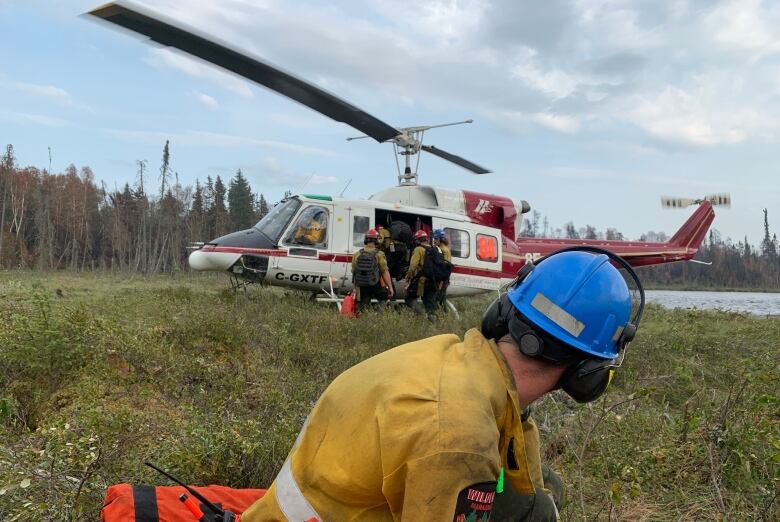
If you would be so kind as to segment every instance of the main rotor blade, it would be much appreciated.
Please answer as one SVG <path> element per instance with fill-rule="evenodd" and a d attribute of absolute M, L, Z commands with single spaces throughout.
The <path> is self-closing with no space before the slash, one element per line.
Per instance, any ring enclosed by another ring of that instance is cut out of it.
<path fill-rule="evenodd" d="M 157 14 L 145 13 L 135 6 L 131 7 L 117 2 L 113 2 L 92 10 L 89 14 L 148 37 L 159 44 L 176 48 L 242 76 L 275 91 L 333 119 L 350 125 L 381 143 L 398 136 L 400 131 L 345 101 L 313 85 L 260 60 L 246 55 L 204 36 L 200 36 L 184 26 L 161 20 Z"/>
<path fill-rule="evenodd" d="M 422 145 L 421 149 L 432 154 L 456 164 L 477 174 L 486 174 L 492 172 L 482 167 L 459 156 L 447 152 L 434 146 Z"/>

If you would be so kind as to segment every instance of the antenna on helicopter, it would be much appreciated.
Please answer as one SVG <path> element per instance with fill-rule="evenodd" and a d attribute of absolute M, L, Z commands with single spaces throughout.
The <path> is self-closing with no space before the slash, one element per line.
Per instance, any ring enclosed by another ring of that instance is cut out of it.
<path fill-rule="evenodd" d="M 302 192 L 303 190 L 308 184 L 315 174 L 313 171 L 309 176 L 305 178 L 300 187 L 295 190 L 295 193 L 298 194 Z"/>
<path fill-rule="evenodd" d="M 342 190 L 339 196 L 339 197 L 343 197 L 343 195 L 346 190 L 351 183 L 352 182 L 352 178 L 350 178 L 343 189 Z"/>
<path fill-rule="evenodd" d="M 403 175 L 399 172 L 399 185 L 416 185 L 418 172 L 412 172 L 410 157 L 424 151 L 478 174 L 485 174 L 491 171 L 461 157 L 438 148 L 421 144 L 424 130 L 468 123 L 473 123 L 471 119 L 458 122 L 427 126 L 396 128 L 334 95 L 308 82 L 298 78 L 270 64 L 231 47 L 210 36 L 198 32 L 180 23 L 167 19 L 152 11 L 122 2 L 112 2 L 88 12 L 94 17 L 146 36 L 161 45 L 175 48 L 253 81 L 335 120 L 349 125 L 366 135 L 348 139 L 350 140 L 371 137 L 380 143 L 391 142 L 397 147 L 396 153 L 405 157 L 405 166 Z"/>

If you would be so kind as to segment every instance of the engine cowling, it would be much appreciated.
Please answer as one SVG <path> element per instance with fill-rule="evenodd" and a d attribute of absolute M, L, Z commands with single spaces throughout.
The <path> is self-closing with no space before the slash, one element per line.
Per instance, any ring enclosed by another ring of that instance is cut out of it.
<path fill-rule="evenodd" d="M 514 241 L 519 233 L 522 223 L 523 215 L 530 210 L 530 205 L 524 200 L 517 202 L 508 197 L 469 191 L 463 191 L 464 199 L 465 213 L 474 221 L 484 225 L 502 229 L 502 235 Z"/>
<path fill-rule="evenodd" d="M 475 222 L 502 230 L 502 235 L 514 241 L 517 237 L 522 225 L 522 216 L 530 210 L 530 205 L 525 200 L 515 201 L 508 197 L 471 191 L 428 186 L 413 185 L 393 187 L 379 192 L 370 199 L 422 208 L 428 208 L 461 214 L 467 216 Z"/>

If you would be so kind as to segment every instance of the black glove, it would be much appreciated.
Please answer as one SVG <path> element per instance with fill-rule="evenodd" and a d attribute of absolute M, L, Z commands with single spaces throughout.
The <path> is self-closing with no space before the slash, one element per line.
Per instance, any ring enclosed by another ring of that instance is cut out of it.
<path fill-rule="evenodd" d="M 544 490 L 537 488 L 534 495 L 524 495 L 517 492 L 507 483 L 502 493 L 496 495 L 491 513 L 491 522 L 553 522 L 557 520 L 558 512 L 552 499 Z"/>
<path fill-rule="evenodd" d="M 546 464 L 542 464 L 542 471 L 545 488 L 551 491 L 553 499 L 558 510 L 561 510 L 565 502 L 565 486 L 560 476 L 555 472 Z"/>

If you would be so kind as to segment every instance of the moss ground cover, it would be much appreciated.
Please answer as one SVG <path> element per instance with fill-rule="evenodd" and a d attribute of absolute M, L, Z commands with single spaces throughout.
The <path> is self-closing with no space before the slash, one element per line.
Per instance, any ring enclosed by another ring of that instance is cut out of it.
<path fill-rule="evenodd" d="M 366 314 L 357 321 L 340 317 L 332 306 L 310 304 L 308 296 L 262 287 L 234 296 L 223 278 L 180 275 L 148 279 L 116 276 L 0 272 L 0 520 L 97 520 L 105 488 L 115 482 L 164 483 L 141 463 L 152 460 L 196 484 L 218 483 L 238 487 L 260 487 L 271 483 L 315 399 L 337 374 L 361 360 L 404 342 L 449 331 L 459 334 L 476 325 L 490 296 L 459 300 L 460 320 L 449 315 L 433 325 L 402 310 Z M 544 457 L 562 474 L 568 487 L 568 503 L 562 513 L 563 520 L 779 520 L 780 512 L 780 318 L 761 319 L 734 313 L 666 310 L 652 305 L 626 360 L 605 398 L 589 405 L 577 405 L 557 392 L 537 403 L 534 414 L 542 430 Z"/>

